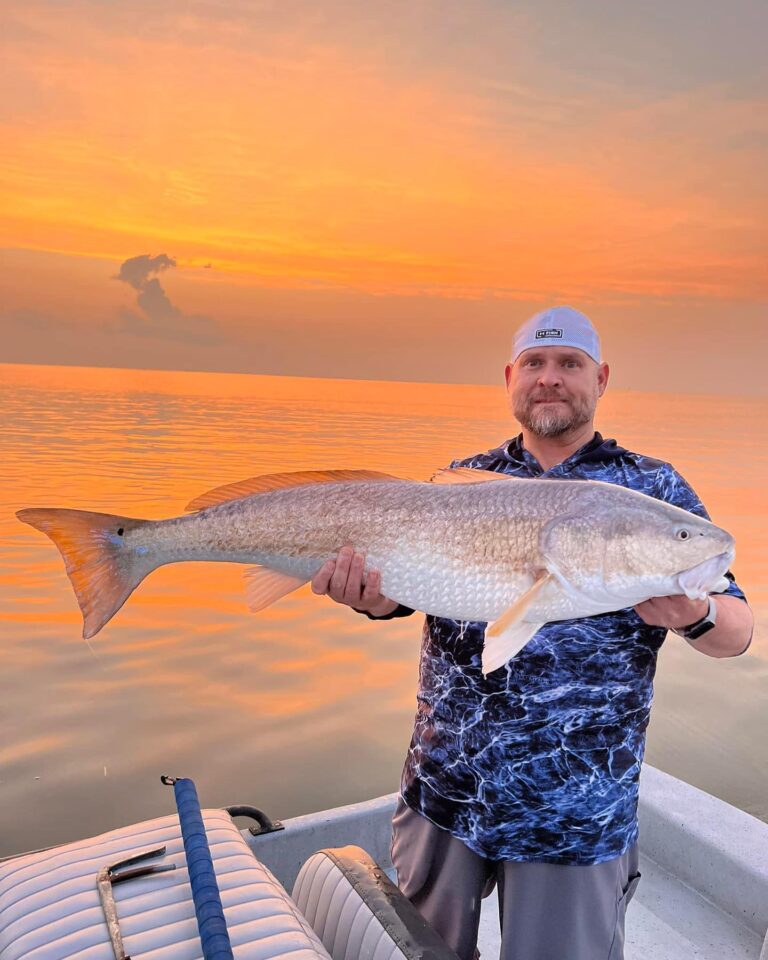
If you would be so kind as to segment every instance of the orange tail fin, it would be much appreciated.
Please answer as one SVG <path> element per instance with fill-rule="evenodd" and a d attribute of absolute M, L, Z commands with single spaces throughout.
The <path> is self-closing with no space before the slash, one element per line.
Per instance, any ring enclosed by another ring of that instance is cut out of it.
<path fill-rule="evenodd" d="M 61 552 L 83 616 L 83 638 L 88 639 L 94 636 L 115 614 L 146 575 L 158 566 L 157 561 L 129 545 L 125 538 L 126 533 L 154 521 L 70 509 L 28 508 L 15 513 L 19 519 L 46 534 L 55 544 Z"/>

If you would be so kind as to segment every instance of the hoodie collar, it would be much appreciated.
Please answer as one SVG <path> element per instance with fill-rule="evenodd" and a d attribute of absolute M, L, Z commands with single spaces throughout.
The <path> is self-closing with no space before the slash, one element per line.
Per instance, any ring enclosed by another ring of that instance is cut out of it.
<path fill-rule="evenodd" d="M 593 438 L 567 458 L 563 463 L 592 462 L 604 462 L 621 456 L 628 451 L 624 448 L 618 445 L 615 439 L 604 439 L 599 432 L 595 432 Z M 504 461 L 527 466 L 536 463 L 535 458 L 523 447 L 523 438 L 522 433 L 492 451 L 491 454 Z"/>

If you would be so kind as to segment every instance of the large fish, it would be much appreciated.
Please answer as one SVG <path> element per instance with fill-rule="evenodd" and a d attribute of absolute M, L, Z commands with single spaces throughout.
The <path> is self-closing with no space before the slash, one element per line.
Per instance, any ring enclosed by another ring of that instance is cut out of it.
<path fill-rule="evenodd" d="M 66 509 L 28 508 L 16 515 L 50 537 L 61 551 L 84 618 L 83 637 L 92 637 L 113 617 L 139 583 L 159 565 L 182 561 L 229 561 L 247 564 L 246 591 L 251 610 L 260 610 L 308 581 L 347 542 L 366 555 L 366 570 L 379 569 L 383 595 L 420 611 L 452 619 L 488 622 L 481 665 L 486 674 L 508 662 L 546 622 L 589 616 L 629 607 L 652 597 L 680 594 L 699 599 L 728 587 L 724 575 L 734 556 L 734 538 L 711 522 L 643 494 L 600 481 L 525 479 L 460 467 L 441 471 L 429 482 L 410 481 L 368 471 L 301 472 L 262 476 L 213 489 L 188 504 L 189 515 L 155 521 Z"/>

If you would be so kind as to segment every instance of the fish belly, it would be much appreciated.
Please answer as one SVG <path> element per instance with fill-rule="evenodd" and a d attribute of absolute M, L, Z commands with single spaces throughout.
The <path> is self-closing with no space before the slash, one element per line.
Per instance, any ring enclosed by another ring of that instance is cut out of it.
<path fill-rule="evenodd" d="M 438 555 L 425 562 L 415 562 L 411 556 L 395 556 L 380 559 L 378 563 L 374 556 L 369 558 L 370 567 L 381 570 L 381 591 L 384 596 L 410 607 L 433 615 L 458 620 L 490 622 L 497 618 L 533 584 L 533 577 L 524 571 L 484 566 L 473 566 L 457 563 L 449 557 Z"/>

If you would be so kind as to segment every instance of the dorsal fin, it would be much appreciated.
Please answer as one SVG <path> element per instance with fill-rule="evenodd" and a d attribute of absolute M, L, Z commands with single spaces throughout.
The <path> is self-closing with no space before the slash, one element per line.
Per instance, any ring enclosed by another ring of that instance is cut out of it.
<path fill-rule="evenodd" d="M 186 507 L 186 511 L 197 511 L 215 505 L 260 493 L 296 486 L 321 483 L 367 481 L 393 481 L 403 479 L 379 472 L 363 470 L 329 470 L 327 471 L 304 471 L 263 475 L 216 487 L 196 497 Z"/>
<path fill-rule="evenodd" d="M 431 483 L 444 484 L 459 484 L 474 483 L 486 481 L 502 480 L 506 481 L 520 479 L 507 475 L 485 470 L 463 467 L 456 468 L 444 468 L 438 471 L 431 479 Z"/>

